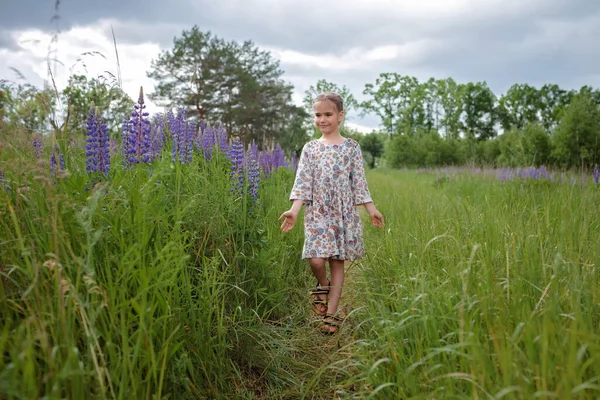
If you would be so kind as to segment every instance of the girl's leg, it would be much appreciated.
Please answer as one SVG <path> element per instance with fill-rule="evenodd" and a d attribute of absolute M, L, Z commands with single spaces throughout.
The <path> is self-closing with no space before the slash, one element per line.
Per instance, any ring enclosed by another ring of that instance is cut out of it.
<path fill-rule="evenodd" d="M 328 282 L 326 272 L 326 259 L 322 258 L 311 258 L 309 261 L 312 271 L 321 286 L 328 286 Z"/>
<path fill-rule="evenodd" d="M 338 312 L 337 311 L 342 291 L 342 287 L 344 282 L 344 260 L 337 260 L 329 259 L 330 269 L 330 290 L 328 307 L 327 314 L 334 315 Z"/>
<path fill-rule="evenodd" d="M 326 270 L 326 259 L 322 258 L 311 258 L 309 261 L 311 268 L 314 275 L 317 279 L 319 286 L 328 289 L 329 283 L 327 279 Z M 318 314 L 325 314 L 328 308 L 322 304 L 320 305 L 313 305 L 313 307 Z M 321 300 L 327 300 L 327 294 L 318 294 L 317 297 Z"/>

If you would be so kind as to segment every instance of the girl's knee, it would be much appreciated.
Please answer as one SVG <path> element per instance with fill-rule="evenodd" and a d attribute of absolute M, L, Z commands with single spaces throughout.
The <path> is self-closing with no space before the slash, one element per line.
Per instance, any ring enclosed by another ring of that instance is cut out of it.
<path fill-rule="evenodd" d="M 313 258 L 309 259 L 309 262 L 312 267 L 325 267 L 326 262 L 327 260 L 323 258 Z"/>

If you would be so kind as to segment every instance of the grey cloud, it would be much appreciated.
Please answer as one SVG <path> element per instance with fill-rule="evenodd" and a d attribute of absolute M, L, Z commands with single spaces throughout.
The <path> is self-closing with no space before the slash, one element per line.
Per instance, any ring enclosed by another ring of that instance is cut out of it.
<path fill-rule="evenodd" d="M 352 7 L 336 6 L 331 9 L 311 6 L 311 2 L 281 1 L 278 6 L 264 6 L 264 0 L 227 1 L 189 0 L 105 0 L 101 2 L 73 0 L 69 2 L 63 1 L 59 9 L 61 30 L 72 25 L 94 23 L 103 18 L 115 19 L 114 28 L 118 43 L 158 42 L 162 48 L 171 48 L 173 37 L 196 24 L 202 29 L 228 40 L 251 40 L 259 46 L 292 50 L 317 56 L 325 54 L 341 55 L 355 48 L 372 49 L 378 46 L 407 44 L 419 40 L 428 40 L 437 44 L 415 60 L 385 60 L 368 70 L 333 71 L 298 65 L 282 63 L 284 78 L 293 82 L 299 93 L 321 78 L 348 86 L 359 99 L 365 84 L 373 81 L 383 71 L 415 76 L 420 79 L 452 77 L 458 81 L 486 81 L 495 93 L 502 93 L 515 82 L 527 82 L 537 85 L 550 82 L 565 86 L 600 83 L 596 67 L 600 62 L 600 49 L 595 41 L 600 35 L 600 2 L 596 0 L 508 0 L 501 2 L 481 2 L 460 12 L 413 18 L 398 11 L 373 8 L 359 15 L 351 11 Z M 5 29 L 30 27 L 52 31 L 53 0 L 44 0 L 44 5 L 39 7 L 40 0 L 9 0 L 0 17 L 0 25 Z M 10 44 L 10 37 L 0 31 L 0 48 Z M 105 32 L 109 37 L 111 29 L 107 27 Z"/>
<path fill-rule="evenodd" d="M 6 30 L 0 30 L 0 49 L 16 50 L 18 48 L 17 44 L 10 34 L 10 32 Z"/>

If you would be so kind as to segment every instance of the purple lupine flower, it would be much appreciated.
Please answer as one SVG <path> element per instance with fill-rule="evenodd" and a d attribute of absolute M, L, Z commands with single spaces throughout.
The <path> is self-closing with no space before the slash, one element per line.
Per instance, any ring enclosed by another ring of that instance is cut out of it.
<path fill-rule="evenodd" d="M 137 102 L 134 107 L 129 124 L 128 145 L 127 153 L 128 157 L 128 165 L 141 163 L 142 162 L 146 163 L 150 161 L 150 128 L 149 113 L 145 110 L 146 106 L 144 102 L 143 87 L 140 87 L 140 94 Z"/>
<path fill-rule="evenodd" d="M 57 159 L 60 160 L 63 158 L 59 147 L 55 146 L 52 151 L 50 162 L 50 166 L 51 176 L 55 178 L 57 171 L 57 166 L 59 166 L 59 161 L 58 163 Z M 60 164 L 60 169 L 64 171 L 64 159 Z"/>
<path fill-rule="evenodd" d="M 512 169 L 508 168 L 504 168 L 497 172 L 498 178 L 500 181 L 505 182 L 505 181 L 510 180 L 510 181 L 514 180 L 514 172 Z"/>
<path fill-rule="evenodd" d="M 272 159 L 274 170 L 275 170 L 281 167 L 287 167 L 287 163 L 286 159 L 285 154 L 280 145 L 278 143 L 273 151 Z"/>
<path fill-rule="evenodd" d="M 187 111 L 185 107 L 179 107 L 177 114 L 177 140 L 176 151 L 177 157 L 180 163 L 185 163 L 186 146 L 188 139 L 188 130 L 186 121 L 187 115 Z"/>
<path fill-rule="evenodd" d="M 231 176 L 232 193 L 237 194 L 243 191 L 245 175 L 244 177 L 244 150 L 242 142 L 239 138 L 235 138 L 232 142 L 231 149 L 228 156 L 232 164 L 230 178 Z"/>
<path fill-rule="evenodd" d="M 50 168 L 51 176 L 54 177 L 55 177 L 56 173 L 56 168 L 57 162 L 56 157 L 54 151 L 53 151 L 51 155 L 50 164 Z"/>
<path fill-rule="evenodd" d="M 35 135 L 33 142 L 34 152 L 35 157 L 38 161 L 40 159 L 43 151 L 43 147 L 42 143 L 41 138 L 39 135 Z"/>
<path fill-rule="evenodd" d="M 170 109 L 167 115 L 167 123 L 171 139 L 172 161 L 174 163 L 178 161 L 182 163 L 186 162 L 188 150 L 188 143 L 191 139 L 186 120 L 186 116 L 187 112 L 185 107 L 179 107 L 177 111 L 177 115 L 174 115 Z"/>
<path fill-rule="evenodd" d="M 126 169 L 131 166 L 130 157 L 131 153 L 135 152 L 134 147 L 135 147 L 131 142 L 132 140 L 130 130 L 131 120 L 127 117 L 125 117 L 122 126 L 122 145 L 121 149 L 122 151 L 122 155 L 123 167 Z"/>
<path fill-rule="evenodd" d="M 158 158 L 164 146 L 165 138 L 165 133 L 167 129 L 166 124 L 166 120 L 163 114 L 156 114 L 154 117 L 154 124 L 151 125 L 151 133 L 150 148 L 151 158 L 154 159 Z"/>
<path fill-rule="evenodd" d="M 215 143 L 216 133 L 213 127 L 207 125 L 204 129 L 200 140 L 204 155 L 205 158 L 210 161 L 212 157 L 213 147 L 214 149 Z"/>
<path fill-rule="evenodd" d="M 92 101 L 90 108 L 87 119 L 86 128 L 86 172 L 91 173 L 98 171 L 98 140 L 99 142 L 98 134 L 96 114 L 95 110 L 95 106 Z"/>
<path fill-rule="evenodd" d="M 184 154 L 185 158 L 184 162 L 189 164 L 192 160 L 194 146 L 197 141 L 198 133 L 198 127 L 196 123 L 192 122 L 187 124 L 185 149 Z"/>
<path fill-rule="evenodd" d="M 271 174 L 273 166 L 272 155 L 270 152 L 266 151 L 261 151 L 259 155 L 259 163 L 265 175 L 265 176 L 269 176 Z"/>
<path fill-rule="evenodd" d="M 98 167 L 98 171 L 103 173 L 104 175 L 108 175 L 110 168 L 110 140 L 106 123 L 101 116 L 99 109 L 96 114 L 96 122 L 97 120 L 96 128 L 98 132 L 97 135 L 97 147 Z"/>
<path fill-rule="evenodd" d="M 250 160 L 248 172 L 248 193 L 251 197 L 254 204 L 258 199 L 258 191 L 260 179 L 260 167 L 257 158 L 252 155 L 252 151 L 250 151 Z"/>
<path fill-rule="evenodd" d="M 198 124 L 198 132 L 196 138 L 196 149 L 198 150 L 203 149 L 203 144 L 202 140 L 204 136 L 206 128 L 208 127 L 208 123 L 204 120 L 200 120 Z"/>
<path fill-rule="evenodd" d="M 167 121 L 166 122 L 170 137 L 171 142 L 172 160 L 173 164 L 176 160 L 177 155 L 177 151 L 178 135 L 179 135 L 178 128 L 178 122 L 172 110 L 168 110 L 166 116 Z"/>
<path fill-rule="evenodd" d="M 228 150 L 228 135 L 226 130 L 224 126 L 220 125 L 215 133 L 218 134 L 219 142 L 219 149 L 225 154 L 227 154 Z"/>
<path fill-rule="evenodd" d="M 245 156 L 245 168 L 248 169 L 250 168 L 252 161 L 253 160 L 258 161 L 258 147 L 255 141 L 253 141 L 250 146 L 250 148 L 246 151 Z"/>
<path fill-rule="evenodd" d="M 599 184 L 600 170 L 597 164 L 596 164 L 593 170 L 593 179 L 595 184 Z"/>
<path fill-rule="evenodd" d="M 258 154 L 259 152 L 257 143 L 254 141 L 253 141 L 250 148 L 250 154 L 252 159 L 257 160 L 258 160 Z"/>
<path fill-rule="evenodd" d="M 86 137 L 87 135 L 86 154 L 87 158 L 86 163 L 86 169 L 88 173 L 100 172 L 107 176 L 110 169 L 110 141 L 106 124 L 101 116 L 100 110 L 96 108 L 92 103 L 88 116 Z"/>

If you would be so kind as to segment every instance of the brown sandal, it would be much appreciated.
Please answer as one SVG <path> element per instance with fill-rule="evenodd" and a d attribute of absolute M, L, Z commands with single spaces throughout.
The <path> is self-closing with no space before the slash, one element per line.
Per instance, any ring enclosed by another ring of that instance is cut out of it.
<path fill-rule="evenodd" d="M 329 293 L 329 285 L 326 289 L 322 288 L 317 280 L 316 288 L 309 291 L 309 295 L 314 297 L 312 304 L 312 308 L 315 313 L 320 316 L 325 316 L 327 311 L 326 309 L 328 305 L 328 301 L 327 297 L 324 300 L 319 298 L 319 295 L 325 295 L 326 297 Z M 325 306 L 325 312 L 319 312 L 319 306 Z M 330 286 L 330 281 L 329 284 Z"/>
<path fill-rule="evenodd" d="M 328 335 L 334 335 L 338 332 L 340 323 L 344 320 L 332 314 L 326 314 L 323 320 L 323 325 L 321 329 L 321 333 Z"/>

